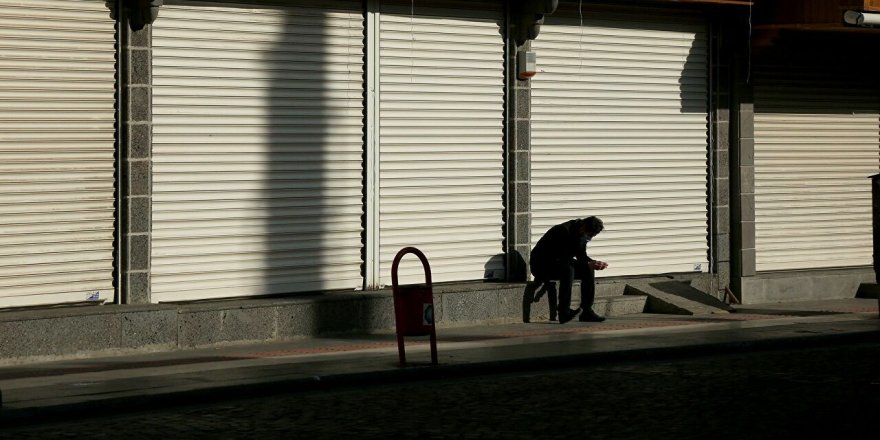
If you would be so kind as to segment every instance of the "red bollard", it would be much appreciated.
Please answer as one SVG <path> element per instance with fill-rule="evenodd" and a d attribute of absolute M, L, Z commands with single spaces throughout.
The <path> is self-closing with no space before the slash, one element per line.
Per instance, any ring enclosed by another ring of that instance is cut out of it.
<path fill-rule="evenodd" d="M 405 247 L 398 252 L 393 261 L 391 272 L 392 278 L 392 287 L 400 364 L 405 366 L 404 336 L 421 336 L 430 335 L 431 360 L 434 365 L 438 364 L 431 275 L 430 267 L 426 257 L 421 251 L 413 247 Z M 424 286 L 420 285 L 398 286 L 398 267 L 401 260 L 406 253 L 413 253 L 421 260 L 425 273 L 426 282 Z"/>

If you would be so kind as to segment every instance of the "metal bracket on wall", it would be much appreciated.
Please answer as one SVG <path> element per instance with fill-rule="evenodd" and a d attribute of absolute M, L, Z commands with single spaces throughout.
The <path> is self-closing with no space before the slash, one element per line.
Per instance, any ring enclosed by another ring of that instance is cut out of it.
<path fill-rule="evenodd" d="M 551 14 L 558 8 L 558 0 L 525 0 L 517 2 L 513 9 L 512 26 L 512 35 L 517 44 L 521 46 L 528 40 L 537 38 L 540 31 L 540 27 L 544 20 L 545 15 Z"/>
<path fill-rule="evenodd" d="M 152 24 L 158 17 L 159 9 L 163 4 L 163 0 L 126 0 L 125 6 L 128 11 L 129 22 L 132 29 L 139 30 L 148 24 Z"/>

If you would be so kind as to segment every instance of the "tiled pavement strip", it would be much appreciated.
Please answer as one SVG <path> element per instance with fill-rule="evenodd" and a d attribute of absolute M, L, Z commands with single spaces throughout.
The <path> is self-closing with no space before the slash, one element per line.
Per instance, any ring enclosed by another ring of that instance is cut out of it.
<path fill-rule="evenodd" d="M 623 330 L 644 329 L 685 326 L 710 323 L 721 323 L 735 321 L 752 321 L 803 317 L 804 312 L 772 313 L 738 313 L 709 315 L 708 317 L 693 317 L 689 319 L 651 318 L 646 315 L 635 315 L 639 320 L 628 321 L 626 317 L 618 317 L 602 323 L 585 326 L 541 326 L 545 328 L 534 330 L 515 330 L 507 326 L 501 331 L 495 330 L 492 335 L 454 336 L 444 342 L 466 342 L 487 341 L 493 339 L 521 338 L 539 336 L 597 333 L 608 333 Z M 393 340 L 381 342 L 304 347 L 285 350 L 247 353 L 240 356 L 260 358 L 338 352 L 345 352 L 396 347 L 397 343 Z M 827 310 L 815 311 L 811 313 L 826 315 L 841 314 L 878 314 L 878 307 L 868 305 L 855 307 L 826 307 Z M 406 344 L 427 345 L 427 340 L 414 340 Z M 443 345 L 442 330 L 438 330 L 440 333 L 438 345 Z M 522 325 L 517 324 L 518 327 L 531 327 L 527 324 Z"/>
<path fill-rule="evenodd" d="M 427 366 L 427 338 L 406 338 L 407 354 L 415 368 L 400 368 L 397 364 L 397 345 L 393 332 L 364 335 L 341 335 L 279 343 L 267 343 L 181 351 L 28 364 L 0 368 L 0 386 L 4 399 L 0 422 L 94 409 L 98 402 L 128 408 L 198 399 L 213 399 L 253 393 L 305 389 L 336 383 L 367 383 L 383 380 L 436 376 L 455 371 L 482 372 L 517 363 L 530 368 L 599 359 L 608 354 L 630 354 L 693 353 L 702 347 L 717 350 L 743 347 L 749 343 L 853 335 L 880 341 L 877 299 L 849 299 L 818 302 L 739 306 L 736 313 L 693 316 L 640 314 L 613 317 L 602 323 L 523 323 L 437 328 L 440 368 Z"/>

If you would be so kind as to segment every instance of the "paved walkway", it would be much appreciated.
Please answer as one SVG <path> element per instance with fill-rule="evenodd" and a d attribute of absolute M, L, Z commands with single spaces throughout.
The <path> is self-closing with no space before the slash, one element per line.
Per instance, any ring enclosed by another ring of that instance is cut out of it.
<path fill-rule="evenodd" d="M 0 388 L 3 400 L 0 422 L 7 425 L 45 417 L 64 417 L 148 408 L 173 402 L 213 400 L 272 391 L 291 391 L 377 381 L 392 381 L 604 362 L 611 360 L 685 356 L 710 353 L 808 346 L 851 341 L 880 341 L 880 322 L 877 299 L 849 299 L 843 300 L 738 306 L 735 313 L 694 316 L 640 314 L 612 318 L 602 323 L 523 323 L 438 329 L 439 366 L 430 366 L 427 338 L 407 338 L 408 367 L 399 367 L 395 334 L 350 335 L 307 339 L 284 343 L 242 345 L 220 348 L 85 359 L 2 367 L 0 371 Z"/>

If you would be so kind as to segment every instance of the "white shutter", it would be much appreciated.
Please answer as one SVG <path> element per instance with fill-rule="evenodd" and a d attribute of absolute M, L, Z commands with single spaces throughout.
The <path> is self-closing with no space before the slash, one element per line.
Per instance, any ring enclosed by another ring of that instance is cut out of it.
<path fill-rule="evenodd" d="M 503 237 L 503 153 L 504 45 L 500 32 L 501 10 L 498 4 L 467 2 L 432 4 L 431 8 L 406 2 L 394 4 L 384 3 L 380 13 L 379 60 L 379 178 L 380 192 L 379 207 L 380 279 L 389 284 L 392 259 L 402 247 L 415 246 L 424 252 L 430 261 L 434 282 L 503 277 L 502 241 Z M 421 266 L 415 256 L 409 256 L 400 267 L 400 283 L 418 282 L 424 280 Z"/>
<path fill-rule="evenodd" d="M 539 73 L 531 80 L 532 94 L 531 174 L 532 240 L 534 244 L 551 226 L 573 218 L 595 215 L 604 220 L 607 230 L 589 244 L 589 256 L 609 262 L 610 267 L 601 276 L 652 274 L 708 270 L 707 211 L 708 104 L 706 24 L 694 18 L 640 14 L 616 15 L 605 12 L 584 12 L 582 21 L 575 10 L 574 15 L 556 14 L 548 18 L 532 48 L 536 52 Z"/>
<path fill-rule="evenodd" d="M 172 301 L 362 287 L 363 92 L 363 16 L 358 2 L 301 2 L 286 6 L 183 3 L 164 6 L 153 28 L 153 196 L 152 294 L 155 301 Z"/>
<path fill-rule="evenodd" d="M 0 1 L 0 307 L 35 305 L 92 300 L 113 300 L 114 221 L 115 24 L 103 2 L 60 0 Z"/>
<path fill-rule="evenodd" d="M 755 213 L 756 267 L 758 271 L 872 265 L 872 197 L 869 177 L 880 170 L 880 94 L 875 86 L 876 78 L 860 80 L 830 71 L 819 71 L 813 68 L 761 68 L 755 74 Z"/>

